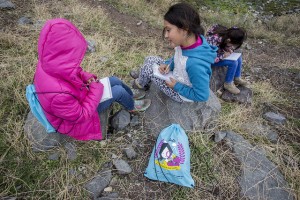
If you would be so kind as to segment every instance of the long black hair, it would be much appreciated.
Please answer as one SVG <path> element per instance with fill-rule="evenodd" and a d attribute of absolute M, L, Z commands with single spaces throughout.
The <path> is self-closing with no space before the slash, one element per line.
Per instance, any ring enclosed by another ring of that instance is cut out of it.
<path fill-rule="evenodd" d="M 194 34 L 196 38 L 199 34 L 204 35 L 204 29 L 201 24 L 201 20 L 199 15 L 197 11 L 190 5 L 186 3 L 177 3 L 179 4 L 172 5 L 164 16 L 164 20 L 168 21 L 169 23 L 178 27 L 178 28 L 186 30 L 188 33 L 188 35 Z M 163 30 L 163 35 L 164 37 L 165 30 Z"/>
<path fill-rule="evenodd" d="M 222 38 L 221 42 L 219 46 L 221 49 L 225 49 L 228 42 L 228 39 L 230 39 L 230 43 L 236 45 L 237 45 L 236 49 L 240 48 L 243 43 L 247 38 L 247 32 L 242 28 L 238 27 L 234 27 L 228 28 L 224 26 L 220 25 L 218 25 L 215 29 L 213 33 L 213 34 L 217 34 Z"/>

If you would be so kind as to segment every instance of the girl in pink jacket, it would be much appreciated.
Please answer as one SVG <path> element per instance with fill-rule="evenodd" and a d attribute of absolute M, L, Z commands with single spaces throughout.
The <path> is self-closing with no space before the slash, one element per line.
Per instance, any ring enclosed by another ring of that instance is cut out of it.
<path fill-rule="evenodd" d="M 117 101 L 128 110 L 138 110 L 135 105 L 132 90 L 116 77 L 109 77 L 111 83 L 113 98 L 104 102 L 99 105 L 103 92 L 103 85 L 98 81 L 96 76 L 90 73 L 83 71 L 80 65 L 86 52 L 87 45 L 86 41 L 78 29 L 71 23 L 64 19 L 55 19 L 47 21 L 42 30 L 38 42 L 38 60 L 37 67 L 34 78 L 34 84 L 38 97 L 40 103 L 50 124 L 61 134 L 66 134 L 78 140 L 98 140 L 102 139 L 100 120 L 97 110 L 102 111 L 109 107 L 113 101 Z M 141 107 L 145 108 L 144 101 L 138 102 Z M 147 102 L 147 107 L 151 102 Z"/>

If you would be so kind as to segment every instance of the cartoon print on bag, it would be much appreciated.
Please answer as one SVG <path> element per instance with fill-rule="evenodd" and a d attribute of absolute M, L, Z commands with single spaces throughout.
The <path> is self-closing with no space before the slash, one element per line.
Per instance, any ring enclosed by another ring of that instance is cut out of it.
<path fill-rule="evenodd" d="M 155 163 L 165 169 L 170 170 L 180 170 L 180 164 L 183 164 L 185 160 L 185 154 L 183 146 L 179 141 L 177 145 L 175 141 L 176 140 L 169 140 L 169 142 L 164 140 L 161 140 L 156 149 L 155 154 Z"/>

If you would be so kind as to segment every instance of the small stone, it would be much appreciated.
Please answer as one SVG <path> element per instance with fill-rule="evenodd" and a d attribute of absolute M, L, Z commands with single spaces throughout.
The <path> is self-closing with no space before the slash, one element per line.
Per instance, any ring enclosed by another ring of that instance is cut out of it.
<path fill-rule="evenodd" d="M 113 128 L 116 130 L 121 130 L 125 128 L 130 122 L 130 113 L 127 111 L 123 109 L 122 110 L 116 113 L 112 118 L 112 123 L 111 123 Z"/>
<path fill-rule="evenodd" d="M 214 141 L 217 143 L 221 141 L 226 137 L 227 133 L 225 132 L 220 131 L 220 132 L 215 133 Z"/>
<path fill-rule="evenodd" d="M 118 181 L 119 182 L 117 177 L 113 177 L 110 182 L 110 185 L 114 186 L 112 185 L 117 185 Z"/>
<path fill-rule="evenodd" d="M 121 159 L 117 159 L 113 161 L 114 166 L 116 167 L 117 171 L 118 174 L 123 175 L 128 174 L 132 172 L 132 170 L 128 163 L 125 161 Z"/>
<path fill-rule="evenodd" d="M 143 23 L 141 19 L 140 21 L 138 21 L 136 25 L 139 26 Z"/>
<path fill-rule="evenodd" d="M 55 153 L 54 153 L 50 155 L 49 155 L 48 159 L 49 157 L 49 160 L 58 160 L 59 158 L 59 153 L 57 152 Z"/>
<path fill-rule="evenodd" d="M 133 127 L 139 125 L 139 118 L 136 114 L 135 116 L 133 116 L 130 122 L 130 126 Z"/>
<path fill-rule="evenodd" d="M 112 187 L 110 185 L 108 188 L 107 186 L 104 190 L 104 192 L 111 192 L 112 191 Z"/>
<path fill-rule="evenodd" d="M 19 26 L 20 25 L 33 24 L 33 23 L 29 18 L 25 17 L 21 17 L 18 21 Z"/>
<path fill-rule="evenodd" d="M 101 147 L 105 147 L 106 145 L 106 141 L 102 140 L 101 142 L 100 140 L 100 145 Z"/>
<path fill-rule="evenodd" d="M 136 158 L 137 156 L 137 154 L 132 146 L 127 146 L 124 150 L 125 155 L 126 153 L 127 158 L 132 159 Z"/>
<path fill-rule="evenodd" d="M 273 112 L 268 112 L 264 114 L 263 117 L 264 118 L 272 123 L 273 123 L 277 124 L 282 125 L 286 122 L 286 118 L 281 114 L 277 113 L 279 114 L 277 114 Z"/>
<path fill-rule="evenodd" d="M 0 0 L 0 9 L 15 9 L 15 3 L 14 5 L 11 1 L 5 0 Z"/>
<path fill-rule="evenodd" d="M 112 159 L 114 159 L 118 158 L 117 155 L 113 154 L 111 155 Z"/>
<path fill-rule="evenodd" d="M 76 174 L 76 170 L 72 169 L 70 169 L 69 172 L 69 174 L 75 176 Z"/>
<path fill-rule="evenodd" d="M 252 49 L 251 45 L 248 44 L 247 43 L 245 47 L 247 50 L 251 50 Z"/>
<path fill-rule="evenodd" d="M 88 43 L 87 47 L 87 51 L 86 52 L 92 53 L 96 51 L 95 49 L 96 47 L 96 42 L 92 40 L 87 40 L 87 45 Z"/>

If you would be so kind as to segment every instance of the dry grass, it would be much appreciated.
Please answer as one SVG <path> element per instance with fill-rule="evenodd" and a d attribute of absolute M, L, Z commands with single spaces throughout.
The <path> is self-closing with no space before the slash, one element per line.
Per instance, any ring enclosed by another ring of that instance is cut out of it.
<path fill-rule="evenodd" d="M 140 198 L 147 199 L 148 195 L 157 199 L 239 199 L 239 192 L 236 180 L 239 165 L 225 146 L 213 143 L 210 137 L 215 131 L 224 130 L 232 130 L 242 135 L 252 143 L 262 146 L 271 160 L 276 163 L 294 191 L 299 196 L 300 185 L 299 154 L 299 134 L 300 124 L 298 116 L 291 116 L 288 107 L 300 108 L 290 102 L 298 102 L 290 98 L 288 94 L 279 91 L 267 80 L 253 83 L 252 87 L 254 92 L 253 105 L 250 107 L 222 102 L 222 111 L 220 117 L 213 128 L 204 132 L 190 133 L 192 175 L 196 183 L 196 189 L 192 190 L 168 184 L 147 182 L 142 175 L 150 152 L 154 143 L 146 135 L 142 130 L 135 136 L 146 145 L 144 151 L 139 152 L 143 157 L 131 162 L 137 173 L 131 175 L 126 179 L 120 175 L 116 187 L 125 199 L 134 196 L 138 187 Z M 102 147 L 99 142 L 76 142 L 78 157 L 75 161 L 67 161 L 64 148 L 57 149 L 61 155 L 58 161 L 48 160 L 48 155 L 54 152 L 33 153 L 30 145 L 23 133 L 23 122 L 29 110 L 25 97 L 25 86 L 31 83 L 37 58 L 37 42 L 40 25 L 17 26 L 13 25 L 0 34 L 1 97 L 0 102 L 1 108 L 0 113 L 1 131 L 0 140 L 0 174 L 0 197 L 9 196 L 15 196 L 26 199 L 88 199 L 88 194 L 82 186 L 94 176 L 104 162 L 109 161 L 111 152 L 122 157 L 121 147 L 125 145 L 122 139 L 117 143 L 116 138 L 124 136 L 120 134 L 111 137 L 112 142 Z M 136 68 L 142 63 L 145 56 L 152 55 L 161 55 L 166 58 L 170 54 L 163 49 L 161 40 L 154 38 L 146 38 L 141 35 L 133 37 L 127 33 L 125 28 L 115 23 L 105 12 L 101 7 L 92 7 L 87 3 L 83 3 L 76 0 L 56 1 L 46 1 L 30 0 L 29 8 L 24 7 L 24 13 L 29 13 L 34 22 L 60 17 L 69 19 L 81 30 L 87 40 L 95 40 L 97 49 L 95 53 L 87 54 L 82 65 L 84 69 L 100 76 L 116 75 L 126 81 L 130 80 L 127 74 L 129 70 Z M 299 19 L 298 15 L 278 17 L 266 24 L 257 24 L 250 15 L 232 17 L 229 13 L 221 12 L 217 15 L 209 11 L 198 10 L 204 18 L 206 28 L 213 23 L 222 23 L 229 26 L 234 25 L 242 25 L 249 30 L 251 38 L 262 38 L 269 39 L 279 45 L 283 45 L 284 38 L 289 35 L 288 44 L 299 45 Z M 265 103 L 275 105 L 287 114 L 288 122 L 284 127 L 275 127 L 280 136 L 278 144 L 272 144 L 263 137 L 252 136 L 243 130 L 244 123 L 266 123 L 262 116 Z M 110 0 L 120 11 L 137 16 L 155 27 L 161 27 L 163 13 L 174 1 L 124 1 L 118 1 Z M 280 64 L 281 69 L 291 68 L 299 70 L 299 63 L 292 62 L 287 59 Z M 79 172 L 81 179 L 71 174 L 70 170 Z M 254 62 L 248 61 L 246 66 L 252 66 Z M 104 56 L 108 60 L 100 61 Z"/>

